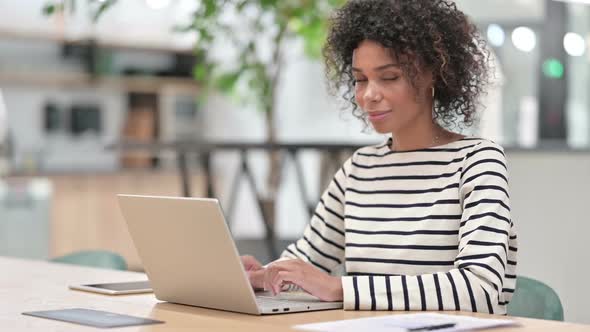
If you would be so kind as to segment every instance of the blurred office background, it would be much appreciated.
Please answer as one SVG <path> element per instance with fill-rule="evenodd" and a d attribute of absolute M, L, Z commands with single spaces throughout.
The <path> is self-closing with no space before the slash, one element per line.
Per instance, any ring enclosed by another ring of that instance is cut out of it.
<path fill-rule="evenodd" d="M 176 154 L 172 151 L 153 153 L 124 151 L 106 148 L 114 143 L 131 140 L 147 143 L 180 141 L 199 142 L 262 142 L 266 139 L 265 116 L 253 105 L 232 102 L 232 98 L 213 93 L 205 100 L 197 98 L 203 91 L 193 78 L 193 66 L 200 60 L 192 54 L 197 38 L 193 33 L 177 33 L 174 28 L 190 21 L 192 11 L 200 5 L 199 0 L 120 0 L 94 24 L 86 9 L 92 1 L 77 1 L 76 11 L 48 17 L 42 14 L 46 1 L 0 0 L 0 219 L 0 255 L 48 259 L 87 249 L 109 250 L 123 256 L 132 270 L 142 268 L 116 204 L 115 193 L 183 195 Z M 480 124 L 465 133 L 491 138 L 505 147 L 509 164 L 513 218 L 519 230 L 519 273 L 545 281 L 558 292 L 564 304 L 566 321 L 590 323 L 585 301 L 590 295 L 585 276 L 590 274 L 590 251 L 586 246 L 590 227 L 587 223 L 590 176 L 590 7 L 585 1 L 520 0 L 459 0 L 456 4 L 474 20 L 488 41 L 496 65 L 494 82 L 483 102 L 485 109 Z M 326 92 L 321 62 L 305 57 L 301 40 L 287 40 L 286 62 L 278 90 L 276 123 L 278 142 L 364 144 L 379 142 L 384 138 L 367 131 Z M 240 164 L 240 154 L 232 151 L 213 152 L 210 166 L 216 195 L 225 205 L 233 194 L 235 202 L 227 219 L 243 253 L 252 253 L 264 260 L 270 258 L 264 243 L 265 228 L 250 185 L 245 180 L 236 190 L 231 184 Z M 284 243 L 300 235 L 310 215 L 301 193 L 294 162 L 284 164 L 275 214 L 274 234 Z M 326 182 L 325 154 L 305 150 L 297 159 L 303 169 L 306 200 L 316 201 Z M 198 154 L 188 154 L 187 158 L 191 196 L 206 196 L 206 181 Z M 265 151 L 254 151 L 247 158 L 256 180 L 263 188 L 268 167 Z M 228 41 L 209 51 L 223 60 Z"/>

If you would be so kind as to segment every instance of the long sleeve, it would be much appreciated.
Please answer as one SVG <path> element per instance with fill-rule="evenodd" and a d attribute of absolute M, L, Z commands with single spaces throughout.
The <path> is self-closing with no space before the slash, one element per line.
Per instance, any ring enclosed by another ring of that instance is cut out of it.
<path fill-rule="evenodd" d="M 459 190 L 459 202 L 462 212 L 458 228 L 458 253 L 452 265 L 443 272 L 413 275 L 363 275 L 342 277 L 344 293 L 344 308 L 348 310 L 457 310 L 503 314 L 514 290 L 516 257 L 516 237 L 510 215 L 508 188 L 508 178 L 505 157 L 501 147 L 491 142 L 483 140 L 480 144 L 475 145 L 466 155 L 460 169 Z"/>
<path fill-rule="evenodd" d="M 336 173 L 329 185 L 322 195 L 313 215 L 301 238 L 294 243 L 288 246 L 281 256 L 283 258 L 298 258 L 307 261 L 322 270 L 329 273 L 337 266 L 342 265 L 344 258 L 345 237 L 344 216 L 344 211 L 347 171 L 350 167 L 350 158 L 344 164 Z"/>

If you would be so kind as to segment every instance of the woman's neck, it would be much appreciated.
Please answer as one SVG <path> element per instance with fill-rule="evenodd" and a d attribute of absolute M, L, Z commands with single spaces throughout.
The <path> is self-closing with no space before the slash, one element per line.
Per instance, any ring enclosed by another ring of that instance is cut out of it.
<path fill-rule="evenodd" d="M 461 139 L 463 136 L 446 130 L 441 127 L 432 121 L 424 122 L 418 125 L 403 131 L 392 133 L 392 144 L 391 149 L 397 151 L 405 151 L 422 149 L 445 144 Z"/>

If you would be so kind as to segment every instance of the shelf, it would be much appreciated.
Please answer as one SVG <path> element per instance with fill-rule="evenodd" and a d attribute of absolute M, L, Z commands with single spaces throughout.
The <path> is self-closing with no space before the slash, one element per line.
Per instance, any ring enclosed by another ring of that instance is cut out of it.
<path fill-rule="evenodd" d="M 8 30 L 0 28 L 0 39 L 15 39 L 37 41 L 46 41 L 66 44 L 79 45 L 87 45 L 90 39 L 91 38 L 66 38 L 62 35 L 54 33 L 47 33 L 43 34 Z M 132 44 L 128 43 L 116 42 L 98 39 L 94 39 L 96 45 L 100 48 L 119 50 L 168 53 L 192 55 L 194 50 L 180 47 L 167 47 L 152 45 L 137 43 Z"/>
<path fill-rule="evenodd" d="M 162 89 L 171 90 L 178 93 L 195 94 L 199 92 L 199 86 L 192 78 L 141 76 L 100 76 L 96 77 L 83 73 L 32 72 L 16 72 L 0 71 L 0 83 L 4 85 L 8 84 L 23 85 L 32 85 L 54 87 L 76 88 L 85 87 L 97 87 L 121 91 L 147 93 L 157 93 L 162 91 Z"/>

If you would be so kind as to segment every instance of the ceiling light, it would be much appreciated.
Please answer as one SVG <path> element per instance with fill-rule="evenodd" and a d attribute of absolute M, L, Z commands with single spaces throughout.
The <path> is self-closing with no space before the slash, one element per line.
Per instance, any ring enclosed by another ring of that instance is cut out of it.
<path fill-rule="evenodd" d="M 497 47 L 501 47 L 503 44 L 505 40 L 505 33 L 501 26 L 497 24 L 490 24 L 487 29 L 487 36 L 488 40 L 493 46 Z"/>
<path fill-rule="evenodd" d="M 584 54 L 586 46 L 583 37 L 576 33 L 570 32 L 564 36 L 563 42 L 564 48 L 570 56 L 581 56 Z"/>
<path fill-rule="evenodd" d="M 536 44 L 536 36 L 535 32 L 531 29 L 527 27 L 519 27 L 514 29 L 512 33 L 512 41 L 515 47 L 520 50 L 524 52 L 531 52 L 535 48 Z"/>

